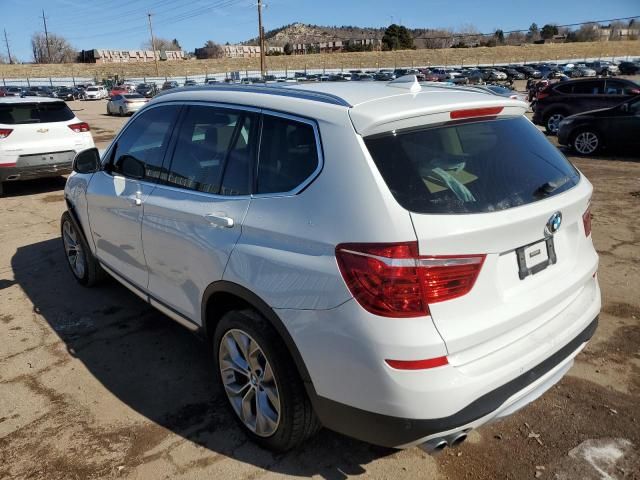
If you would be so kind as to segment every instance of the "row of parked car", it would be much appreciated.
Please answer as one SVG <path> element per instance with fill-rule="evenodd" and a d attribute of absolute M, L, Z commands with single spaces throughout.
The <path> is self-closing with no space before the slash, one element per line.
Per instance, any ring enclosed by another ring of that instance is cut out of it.
<path fill-rule="evenodd" d="M 640 85 L 628 79 L 609 77 L 605 78 L 583 79 L 549 83 L 538 89 L 535 97 L 533 123 L 544 127 L 548 134 L 558 134 L 558 143 L 571 147 L 579 154 L 590 155 L 604 148 L 628 149 L 640 146 Z"/>

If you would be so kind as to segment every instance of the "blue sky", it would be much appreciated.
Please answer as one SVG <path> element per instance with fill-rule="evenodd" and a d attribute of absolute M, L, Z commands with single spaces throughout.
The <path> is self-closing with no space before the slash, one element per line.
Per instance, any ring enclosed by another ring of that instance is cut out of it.
<path fill-rule="evenodd" d="M 184 48 L 190 51 L 210 39 L 220 43 L 242 41 L 257 35 L 257 0 L 0 0 L 0 28 L 6 28 L 13 54 L 23 61 L 31 61 L 30 34 L 42 30 L 42 7 L 48 19 L 48 31 L 65 36 L 78 49 L 104 48 L 121 49 L 138 49 L 149 37 L 146 12 L 154 13 L 154 35 L 166 38 L 178 38 Z M 578 22 L 640 15 L 640 0 L 366 0 L 265 0 L 264 23 L 266 30 L 297 21 L 322 25 L 386 26 L 393 21 L 409 27 L 458 28 L 471 23 L 484 33 L 500 28 L 507 30 L 526 28 L 534 21 L 540 25 L 547 23 L 565 24 Z M 6 55 L 5 43 L 0 41 L 0 51 Z"/>

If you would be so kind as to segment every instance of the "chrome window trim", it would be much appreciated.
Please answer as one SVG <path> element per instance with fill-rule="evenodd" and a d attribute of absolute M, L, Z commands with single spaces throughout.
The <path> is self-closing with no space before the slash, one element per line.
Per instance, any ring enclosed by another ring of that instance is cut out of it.
<path fill-rule="evenodd" d="M 305 117 L 273 110 L 259 108 L 238 104 L 191 100 L 186 101 L 176 100 L 169 100 L 148 105 L 136 112 L 113 140 L 104 154 L 104 160 L 108 159 L 112 153 L 113 146 L 132 124 L 134 119 L 152 108 L 169 105 L 186 106 L 190 105 L 199 106 L 207 106 L 252 112 L 258 114 L 274 116 L 309 125 L 313 128 L 315 140 L 318 163 L 315 170 L 295 188 L 286 192 L 280 192 L 231 196 L 203 192 L 164 184 L 156 181 L 147 183 L 160 187 L 179 192 L 187 192 L 215 199 L 234 199 L 284 197 L 295 196 L 310 185 L 317 178 L 324 166 L 324 159 L 319 128 L 316 121 Z M 261 129 L 256 162 L 256 168 L 259 164 L 259 157 L 262 140 L 262 127 Z"/>

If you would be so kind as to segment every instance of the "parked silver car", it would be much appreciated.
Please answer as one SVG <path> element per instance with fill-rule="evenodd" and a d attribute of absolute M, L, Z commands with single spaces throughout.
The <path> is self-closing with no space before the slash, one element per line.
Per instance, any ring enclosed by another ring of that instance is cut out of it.
<path fill-rule="evenodd" d="M 136 93 L 130 94 L 120 94 L 112 97 L 107 104 L 107 115 L 119 114 L 120 116 L 131 115 L 139 110 L 150 100 L 143 95 Z"/>

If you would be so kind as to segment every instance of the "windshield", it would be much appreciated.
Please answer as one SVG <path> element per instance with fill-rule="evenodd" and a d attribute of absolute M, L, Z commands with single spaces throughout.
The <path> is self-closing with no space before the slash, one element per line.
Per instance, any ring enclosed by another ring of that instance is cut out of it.
<path fill-rule="evenodd" d="M 20 124 L 38 123 L 61 122 L 70 120 L 74 118 L 74 114 L 64 102 L 48 102 L 46 103 L 40 103 L 0 104 L 0 124 L 7 124 L 11 125 Z"/>
<path fill-rule="evenodd" d="M 407 130 L 366 137 L 365 143 L 376 165 L 396 200 L 406 209 L 418 213 L 479 213 L 503 210 L 534 202 L 557 194 L 572 188 L 579 180 L 579 173 L 554 146 L 524 117 L 512 117 L 503 119 L 476 121 Z"/>

